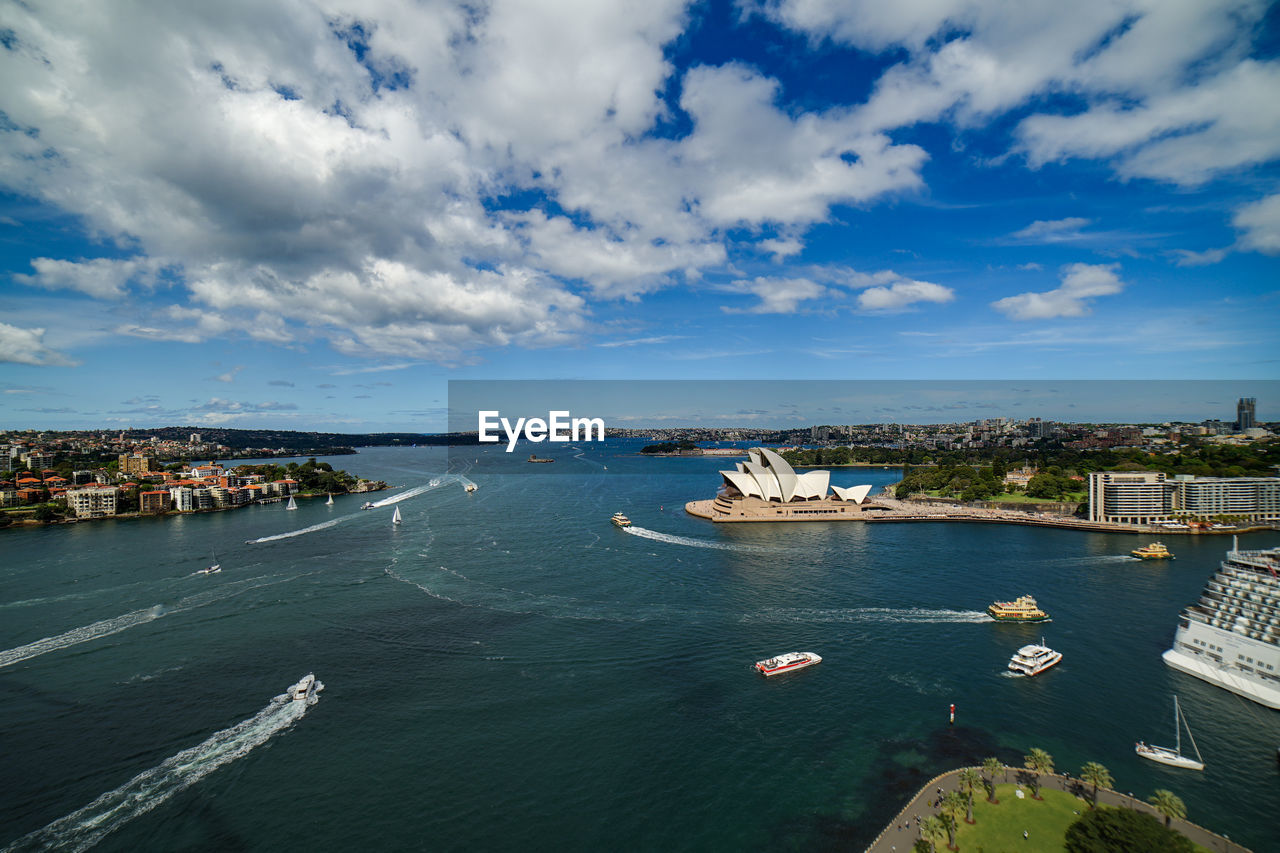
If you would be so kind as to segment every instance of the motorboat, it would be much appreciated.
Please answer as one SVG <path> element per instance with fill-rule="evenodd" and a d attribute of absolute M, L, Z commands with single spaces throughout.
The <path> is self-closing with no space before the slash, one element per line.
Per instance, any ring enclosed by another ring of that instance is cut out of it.
<path fill-rule="evenodd" d="M 1047 647 L 1042 639 L 1040 644 L 1029 644 L 1022 647 L 1013 655 L 1008 665 L 1009 671 L 1026 676 L 1035 676 L 1062 661 L 1063 654 Z"/>
<path fill-rule="evenodd" d="M 623 528 L 632 526 L 632 523 L 629 518 L 620 512 L 615 512 L 611 518 L 612 523 L 617 526 Z"/>
<path fill-rule="evenodd" d="M 289 698 L 294 701 L 302 701 L 306 700 L 314 688 L 317 692 L 321 689 L 323 689 L 323 685 L 316 681 L 314 674 L 308 674 L 294 685 L 290 687 L 287 694 Z"/>
<path fill-rule="evenodd" d="M 1185 717 L 1180 710 L 1176 695 L 1174 699 L 1175 723 L 1175 747 L 1171 748 L 1149 745 L 1141 741 L 1135 744 L 1135 752 L 1140 756 L 1170 766 L 1201 771 L 1205 767 Z M 1183 726 L 1186 726 L 1189 738 L 1196 755 L 1195 759 L 1182 755 L 1180 734 Z"/>
<path fill-rule="evenodd" d="M 999 622 L 1040 622 L 1051 621 L 1049 615 L 1038 607 L 1035 599 L 1028 595 L 1018 597 L 1014 602 L 1004 602 L 996 601 L 987 608 L 988 614 L 995 620 Z"/>
<path fill-rule="evenodd" d="M 363 510 L 370 510 L 376 507 L 374 504 L 375 503 L 366 501 L 360 508 Z"/>
<path fill-rule="evenodd" d="M 479 488 L 474 482 L 469 482 L 464 485 L 464 489 L 467 493 L 471 493 L 475 492 Z"/>
<path fill-rule="evenodd" d="M 789 652 L 780 655 L 756 662 L 754 666 L 759 672 L 767 677 L 804 668 L 821 662 L 822 658 L 814 652 Z"/>

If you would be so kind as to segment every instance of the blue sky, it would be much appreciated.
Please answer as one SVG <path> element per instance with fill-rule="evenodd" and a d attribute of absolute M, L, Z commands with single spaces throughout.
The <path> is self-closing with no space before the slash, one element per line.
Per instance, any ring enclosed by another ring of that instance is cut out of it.
<path fill-rule="evenodd" d="M 1079 2 L 1058 8 L 977 0 L 664 2 L 172 3 L 157 9 L 54 2 L 0 5 L 0 428 L 199 424 L 351 431 L 440 429 L 449 379 L 1270 379 L 1277 376 L 1280 257 L 1280 11 L 1264 2 Z"/>

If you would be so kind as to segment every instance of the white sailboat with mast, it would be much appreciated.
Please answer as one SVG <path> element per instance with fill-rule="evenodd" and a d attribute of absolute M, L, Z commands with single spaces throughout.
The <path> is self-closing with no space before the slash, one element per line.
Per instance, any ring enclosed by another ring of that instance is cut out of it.
<path fill-rule="evenodd" d="M 1203 770 L 1204 765 L 1188 724 L 1180 709 L 1176 695 L 1174 699 L 1176 748 L 1161 747 L 1139 742 L 1135 745 L 1135 751 L 1139 756 L 1174 767 L 1197 770 Z M 1196 755 L 1195 759 L 1181 755 L 1181 729 L 1185 724 L 1189 739 Z"/>
<path fill-rule="evenodd" d="M 327 500 L 325 504 L 326 506 L 330 506 L 334 505 L 333 496 L 332 498 L 332 493 L 329 493 Z"/>
<path fill-rule="evenodd" d="M 400 509 L 397 505 L 392 520 L 393 525 L 398 525 L 402 524 Z"/>
<path fill-rule="evenodd" d="M 288 503 L 286 507 L 287 510 L 298 510 L 294 496 L 290 495 Z"/>

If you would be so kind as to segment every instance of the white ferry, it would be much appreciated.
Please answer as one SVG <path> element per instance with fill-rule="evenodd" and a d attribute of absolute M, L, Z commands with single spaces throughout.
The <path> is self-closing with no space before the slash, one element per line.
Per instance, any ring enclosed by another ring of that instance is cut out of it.
<path fill-rule="evenodd" d="M 810 652 L 790 652 L 756 662 L 754 667 L 765 676 L 770 676 L 804 668 L 821 662 L 822 658 L 817 654 Z"/>
<path fill-rule="evenodd" d="M 1265 550 L 1242 550 L 1235 543 L 1218 569 L 1209 579 L 1198 601 L 1188 606 L 1181 615 L 1172 648 L 1164 652 L 1163 659 L 1169 666 L 1270 708 L 1280 709 L 1280 548 Z"/>
<path fill-rule="evenodd" d="M 323 684 L 317 684 L 314 674 L 308 674 L 293 686 L 289 688 L 288 695 L 291 700 L 298 701 L 306 700 L 314 687 L 317 691 L 323 688 Z"/>
<path fill-rule="evenodd" d="M 1040 644 L 1029 644 L 1020 648 L 1012 657 L 1008 665 L 1010 671 L 1027 676 L 1035 676 L 1062 661 L 1062 654 L 1045 646 L 1042 639 Z"/>

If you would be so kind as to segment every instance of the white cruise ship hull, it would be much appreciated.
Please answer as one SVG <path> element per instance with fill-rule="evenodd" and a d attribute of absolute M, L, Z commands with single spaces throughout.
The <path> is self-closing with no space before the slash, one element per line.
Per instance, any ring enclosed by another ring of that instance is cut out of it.
<path fill-rule="evenodd" d="M 1188 674 L 1271 708 L 1280 710 L 1280 688 L 1275 688 L 1248 678 L 1233 666 L 1222 665 L 1200 654 L 1185 654 L 1176 646 L 1163 653 L 1164 662 L 1172 668 Z M 1257 651 L 1265 654 L 1266 649 Z M 1183 631 L 1178 632 L 1180 640 Z"/>

